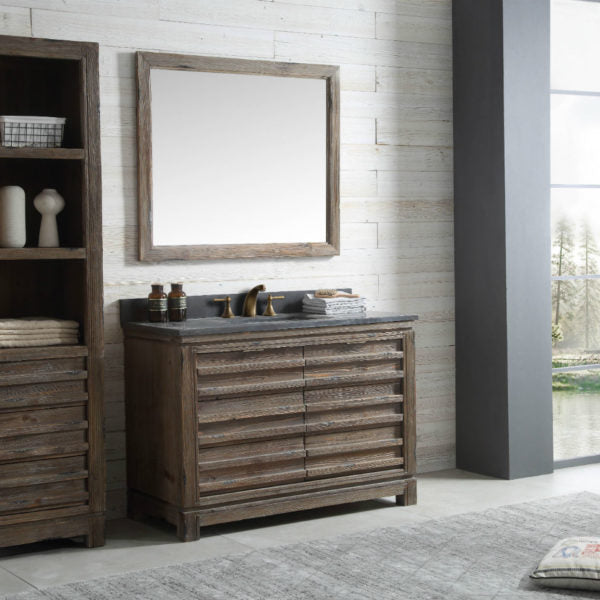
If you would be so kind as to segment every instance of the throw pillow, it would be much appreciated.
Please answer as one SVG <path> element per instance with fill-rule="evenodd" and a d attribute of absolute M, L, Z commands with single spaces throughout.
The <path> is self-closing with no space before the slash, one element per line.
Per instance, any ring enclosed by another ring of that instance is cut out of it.
<path fill-rule="evenodd" d="M 600 537 L 574 537 L 561 540 L 547 553 L 530 576 L 531 580 L 535 583 L 547 587 L 592 590 L 600 590 Z"/>

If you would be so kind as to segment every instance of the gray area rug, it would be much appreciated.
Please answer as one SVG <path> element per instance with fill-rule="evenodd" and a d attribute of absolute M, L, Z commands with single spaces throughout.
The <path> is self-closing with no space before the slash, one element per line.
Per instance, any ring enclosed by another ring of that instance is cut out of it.
<path fill-rule="evenodd" d="M 207 560 L 135 572 L 10 596 L 10 600 L 297 600 L 502 600 L 574 598 L 600 598 L 600 594 L 587 592 L 543 590 L 532 585 L 527 578 L 535 564 L 557 540 L 568 535 L 600 535 L 600 496 L 589 493 L 576 494 L 439 519 L 400 528 L 387 528 L 325 540 L 302 543 Z"/>

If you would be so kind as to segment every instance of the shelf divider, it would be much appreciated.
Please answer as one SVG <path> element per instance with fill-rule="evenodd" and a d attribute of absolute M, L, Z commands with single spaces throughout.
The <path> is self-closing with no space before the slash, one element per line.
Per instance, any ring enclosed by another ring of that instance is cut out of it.
<path fill-rule="evenodd" d="M 0 248 L 0 260 L 45 260 L 68 259 L 85 259 L 87 255 L 86 248 L 67 248 L 63 247 L 55 248 L 41 248 L 36 247 L 32 248 Z"/>
<path fill-rule="evenodd" d="M 21 148 L 5 147 L 0 146 L 0 158 L 29 159 L 47 159 L 70 160 L 81 160 L 85 158 L 85 151 L 81 148 L 41 148 L 25 147 Z"/>

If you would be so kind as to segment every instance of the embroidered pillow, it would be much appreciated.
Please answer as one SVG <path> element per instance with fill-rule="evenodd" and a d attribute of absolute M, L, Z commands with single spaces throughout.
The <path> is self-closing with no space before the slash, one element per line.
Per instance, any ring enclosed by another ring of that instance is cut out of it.
<path fill-rule="evenodd" d="M 531 580 L 536 584 L 548 587 L 591 590 L 600 590 L 600 537 L 575 537 L 562 539 L 547 553 L 530 576 Z"/>

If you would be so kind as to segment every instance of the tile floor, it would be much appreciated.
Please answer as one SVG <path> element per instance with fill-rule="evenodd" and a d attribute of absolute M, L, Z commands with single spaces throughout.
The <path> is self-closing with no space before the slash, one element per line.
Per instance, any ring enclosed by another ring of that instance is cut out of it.
<path fill-rule="evenodd" d="M 177 540 L 173 528 L 158 521 L 141 523 L 122 520 L 108 522 L 106 546 L 90 550 L 73 541 L 62 540 L 0 550 L 0 599 L 6 594 L 147 568 L 248 551 L 252 549 L 286 544 L 388 526 L 398 526 L 443 516 L 582 491 L 600 493 L 600 464 L 556 470 L 553 474 L 509 481 L 489 478 L 455 470 L 420 475 L 418 486 L 418 504 L 410 507 L 396 507 L 392 499 L 385 499 L 217 526 L 207 528 L 198 542 L 182 543 Z"/>

